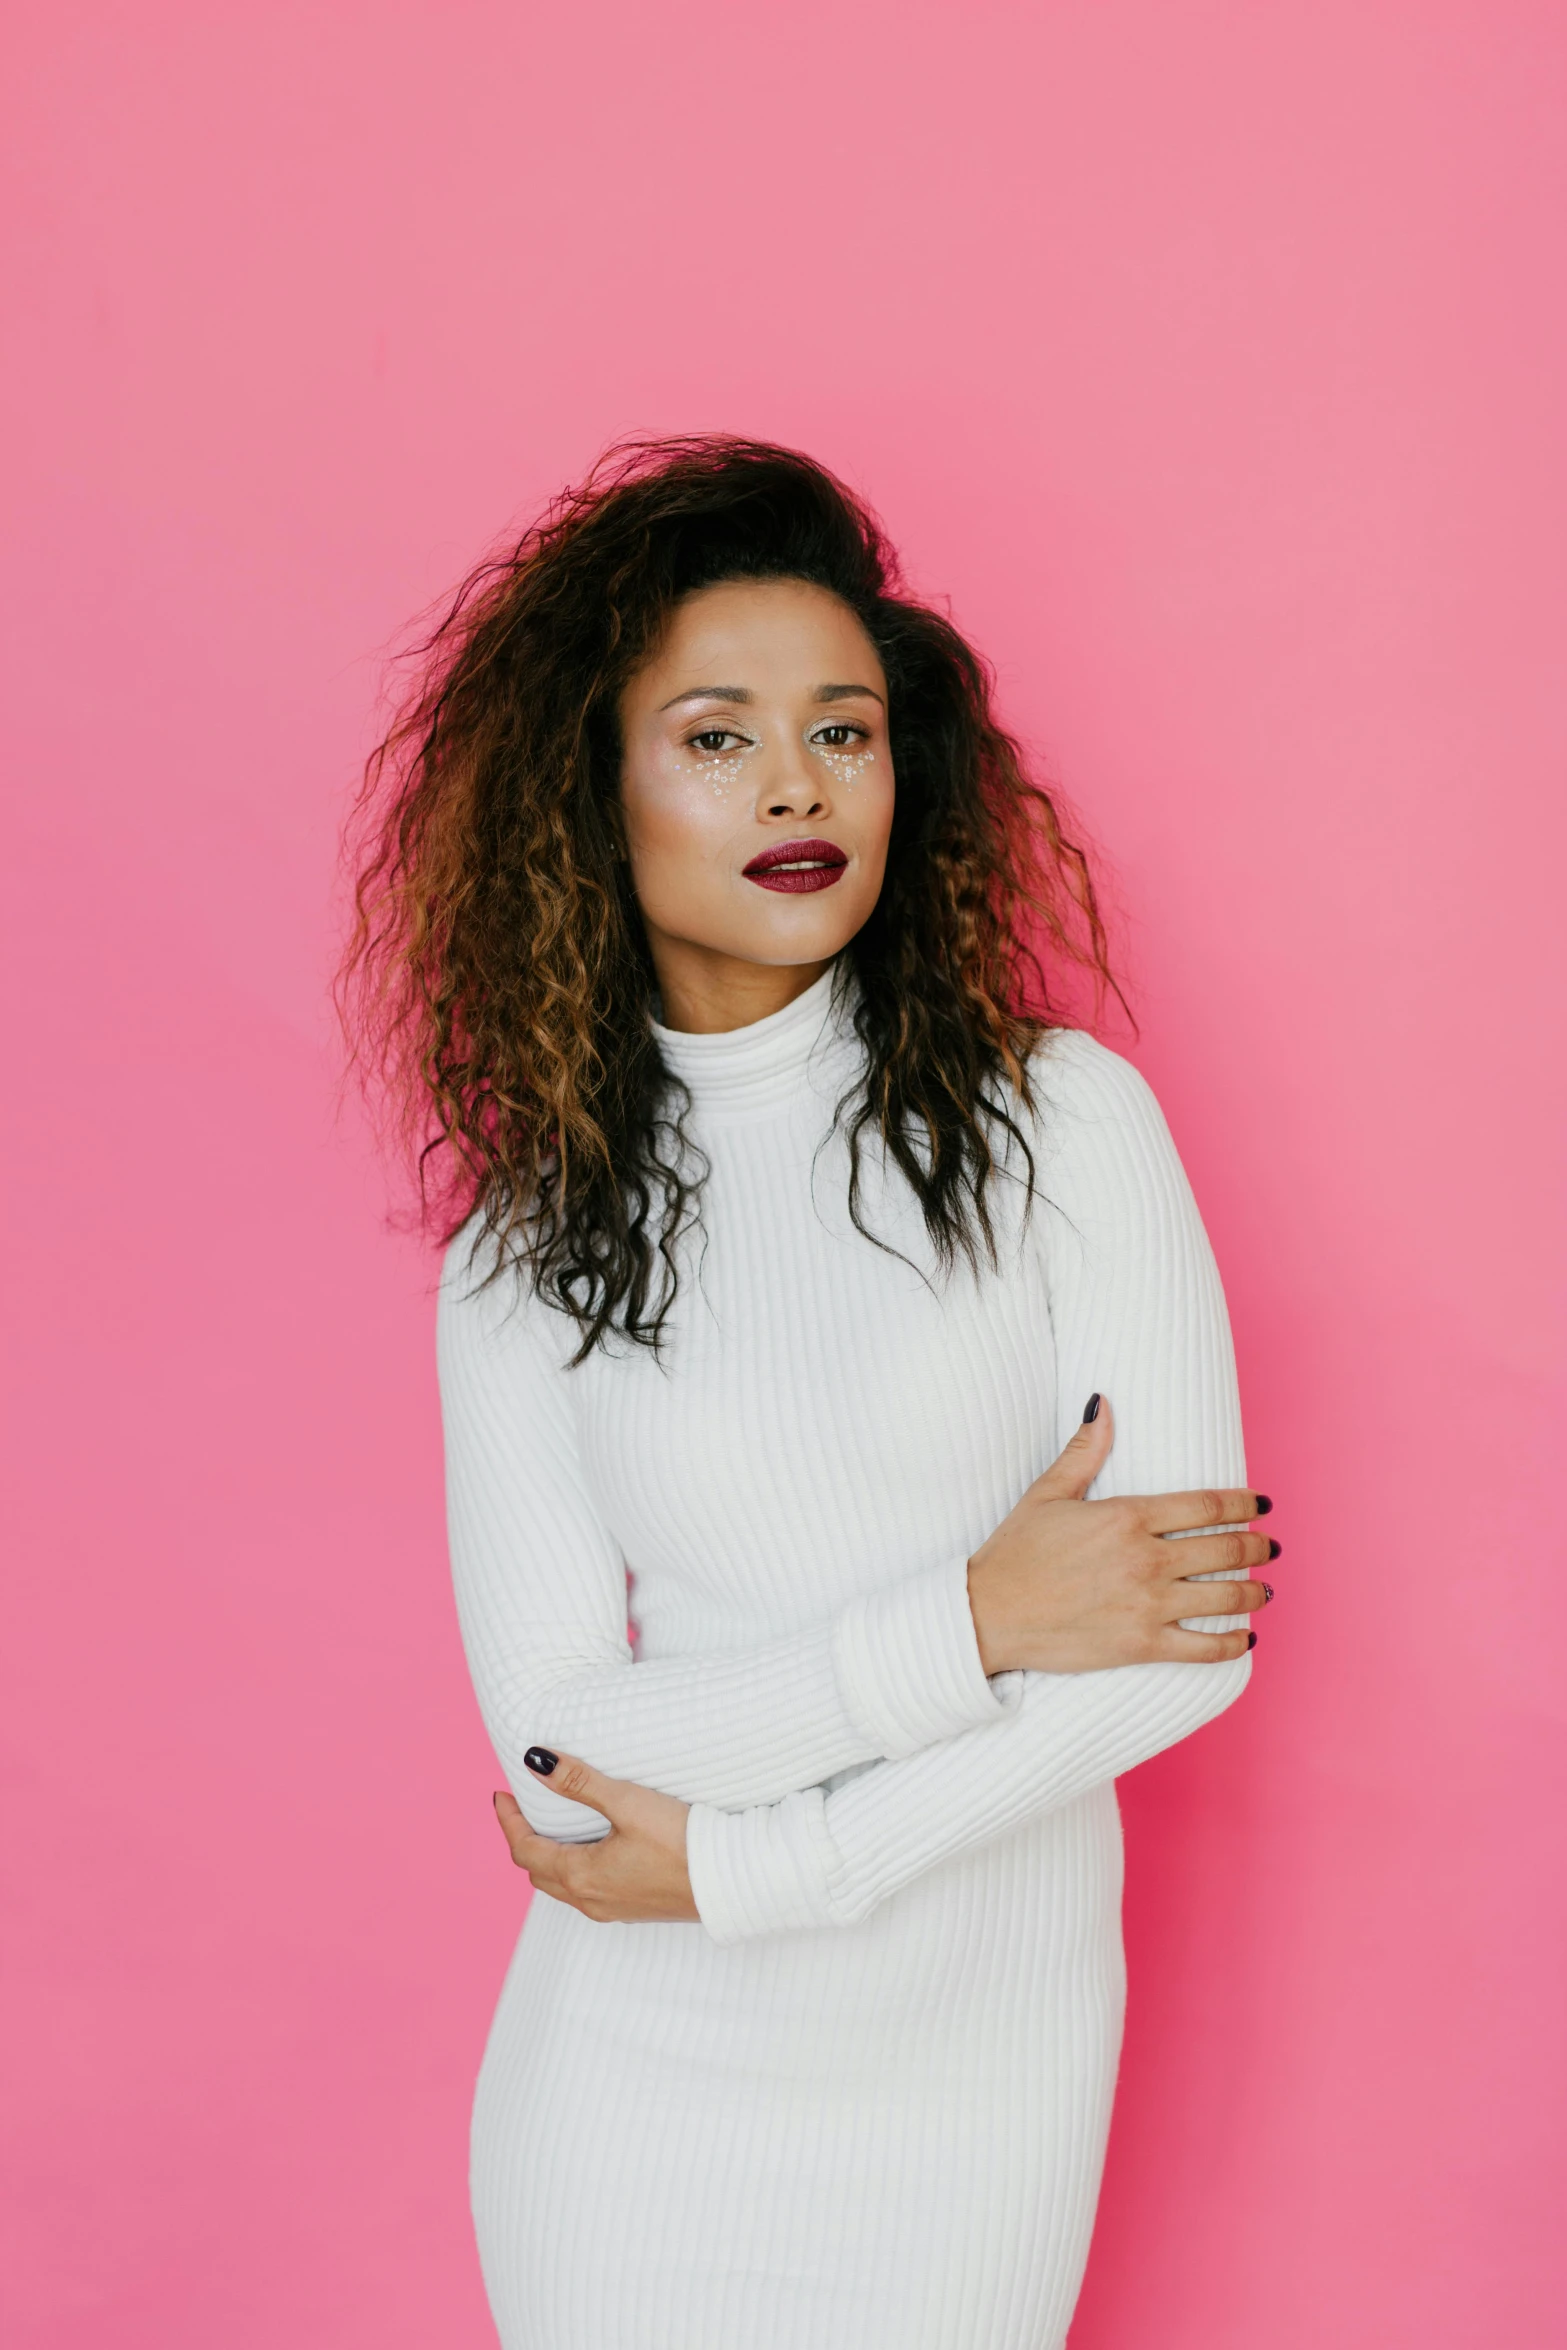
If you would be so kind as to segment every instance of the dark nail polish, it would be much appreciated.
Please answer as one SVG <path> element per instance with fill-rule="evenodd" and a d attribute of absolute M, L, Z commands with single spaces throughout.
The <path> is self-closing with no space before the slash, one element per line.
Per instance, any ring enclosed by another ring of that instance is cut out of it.
<path fill-rule="evenodd" d="M 1282 1554 L 1282 1545 L 1276 1538 L 1269 1538 L 1269 1559 L 1275 1559 Z"/>
<path fill-rule="evenodd" d="M 1248 1633 L 1247 1645 L 1249 1650 L 1255 1648 L 1258 1640 L 1258 1635 L 1254 1630 Z"/>
<path fill-rule="evenodd" d="M 526 1766 L 540 1775 L 548 1776 L 555 1770 L 559 1757 L 549 1750 L 536 1746 L 528 1748 L 523 1758 Z"/>
<path fill-rule="evenodd" d="M 1101 1395 L 1097 1391 L 1089 1399 L 1083 1413 L 1083 1424 L 1090 1424 L 1097 1419 L 1102 1399 Z"/>
<path fill-rule="evenodd" d="M 1255 1515 L 1260 1516 L 1268 1514 L 1272 1511 L 1274 1505 L 1270 1497 L 1260 1493 L 1255 1495 Z"/>
<path fill-rule="evenodd" d="M 1265 1604 L 1271 1603 L 1275 1595 L 1273 1587 L 1265 1581 L 1260 1584 L 1265 1596 Z"/>

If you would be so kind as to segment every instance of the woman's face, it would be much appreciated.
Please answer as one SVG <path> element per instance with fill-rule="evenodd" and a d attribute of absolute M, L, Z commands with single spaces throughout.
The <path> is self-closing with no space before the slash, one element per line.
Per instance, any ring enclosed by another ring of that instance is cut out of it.
<path fill-rule="evenodd" d="M 622 693 L 622 806 L 632 876 L 667 1005 L 694 987 L 711 1001 L 729 966 L 805 967 L 794 993 L 863 927 L 881 890 L 894 806 L 885 677 L 871 640 L 851 611 L 827 590 L 798 581 L 720 583 L 682 602 L 656 655 Z"/>

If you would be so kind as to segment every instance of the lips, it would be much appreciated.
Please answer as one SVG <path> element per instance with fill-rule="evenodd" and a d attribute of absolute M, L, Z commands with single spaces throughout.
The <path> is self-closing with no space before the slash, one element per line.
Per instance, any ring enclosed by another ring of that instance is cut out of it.
<path fill-rule="evenodd" d="M 790 894 L 810 893 L 831 887 L 845 871 L 849 859 L 834 843 L 817 837 L 779 842 L 756 856 L 744 867 L 744 876 L 765 889 Z"/>

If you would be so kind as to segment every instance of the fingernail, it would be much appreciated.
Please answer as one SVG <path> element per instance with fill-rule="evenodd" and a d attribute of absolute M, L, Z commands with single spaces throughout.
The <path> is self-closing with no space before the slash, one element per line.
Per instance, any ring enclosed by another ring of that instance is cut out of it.
<path fill-rule="evenodd" d="M 1248 1632 L 1248 1650 L 1256 1648 L 1258 1636 L 1255 1631 Z"/>
<path fill-rule="evenodd" d="M 1255 1510 L 1254 1514 L 1259 1516 L 1269 1514 L 1272 1510 L 1274 1505 L 1270 1497 L 1260 1493 L 1255 1496 Z"/>
<path fill-rule="evenodd" d="M 1265 1595 L 1265 1604 L 1271 1603 L 1274 1597 L 1274 1588 L 1264 1580 L 1261 1587 Z"/>
<path fill-rule="evenodd" d="M 1090 1396 L 1082 1416 L 1084 1424 L 1090 1424 L 1097 1419 L 1102 1399 L 1101 1395 L 1097 1392 Z"/>
<path fill-rule="evenodd" d="M 1269 1538 L 1269 1559 L 1275 1559 L 1282 1554 L 1282 1545 L 1276 1538 Z"/>
<path fill-rule="evenodd" d="M 497 1790 L 492 1792 L 492 1803 L 497 1809 L 499 1803 L 501 1791 Z"/>
<path fill-rule="evenodd" d="M 528 1748 L 523 1758 L 526 1766 L 531 1770 L 541 1775 L 547 1776 L 553 1773 L 559 1759 L 557 1755 L 549 1750 L 537 1746 Z"/>

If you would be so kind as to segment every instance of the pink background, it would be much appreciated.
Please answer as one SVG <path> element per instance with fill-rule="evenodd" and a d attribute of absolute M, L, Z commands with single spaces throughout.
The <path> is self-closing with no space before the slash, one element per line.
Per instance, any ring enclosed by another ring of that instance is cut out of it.
<path fill-rule="evenodd" d="M 395 2350 L 491 2341 L 465 2211 L 469 2088 L 524 1894 L 503 1856 L 445 1574 L 427 1258 L 385 1230 L 386 1189 L 354 1112 L 338 1116 L 328 1013 L 335 825 L 370 730 L 385 647 L 493 536 L 625 429 L 737 428 L 806 446 L 870 492 L 911 562 L 998 663 L 1005 703 L 1108 851 L 1144 1027 L 1135 1055 L 1161 1091 L 1217 1243 L 1238 1330 L 1254 1474 L 1279 1497 L 1282 1586 L 1244 1706 L 1128 1784 L 1132 2016 L 1108 2184 L 1073 2350 L 1533 2350 L 1562 2335 L 1562 1921 L 1558 1191 L 1567 549 L 1562 282 L 1567 18 L 1522 0 L 1042 5 L 813 0 L 782 10 L 409 0 L 64 1 L 16 15 L 5 213 L 20 246 L 3 383 L 15 501 L 5 732 L 17 789 L 6 835 L 13 1373 L 3 1423 L 22 1472 L 4 1630 L 6 1850 L 24 1869 L 7 1945 L 8 2343 L 20 2350 Z"/>

